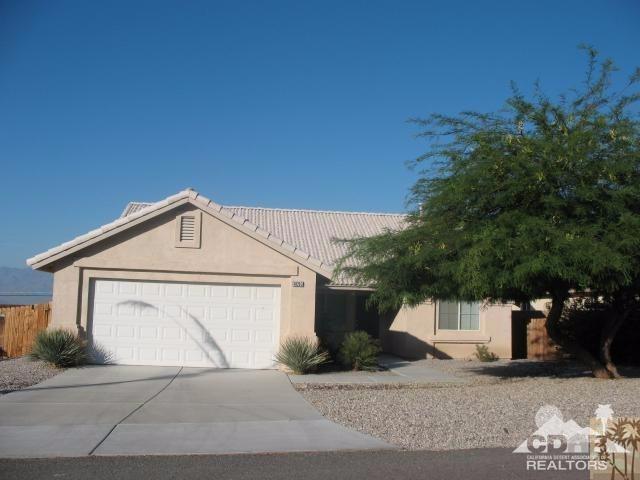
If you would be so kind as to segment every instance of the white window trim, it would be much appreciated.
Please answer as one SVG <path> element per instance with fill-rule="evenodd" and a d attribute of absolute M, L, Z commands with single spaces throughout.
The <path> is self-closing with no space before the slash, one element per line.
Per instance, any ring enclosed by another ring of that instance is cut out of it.
<path fill-rule="evenodd" d="M 440 328 L 440 301 L 437 302 L 436 321 L 437 329 L 438 331 L 457 332 L 481 332 L 480 317 L 480 310 L 478 316 L 478 329 L 461 329 L 461 304 L 464 303 L 460 301 L 456 301 L 457 307 L 457 329 Z M 466 302 L 469 303 L 480 303 L 478 302 Z"/>
<path fill-rule="evenodd" d="M 175 248 L 201 248 L 201 235 L 202 211 L 189 211 L 191 212 L 186 212 L 177 216 L 175 222 Z M 182 218 L 185 217 L 194 217 L 195 221 L 195 232 L 194 239 L 189 241 L 181 240 L 181 232 Z"/>

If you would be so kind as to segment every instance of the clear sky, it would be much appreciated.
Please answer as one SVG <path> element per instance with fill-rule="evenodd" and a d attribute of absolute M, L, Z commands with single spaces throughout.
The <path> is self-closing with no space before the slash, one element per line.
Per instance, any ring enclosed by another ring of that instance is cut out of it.
<path fill-rule="evenodd" d="M 635 0 L 473 1 L 130 1 L 0 0 L 0 266 L 22 266 L 28 257 L 116 218 L 128 200 L 154 201 L 190 186 L 222 204 L 369 211 L 401 211 L 415 175 L 404 166 L 426 148 L 407 119 L 435 112 L 452 113 L 467 109 L 494 110 L 502 105 L 512 79 L 525 87 L 537 79 L 552 93 L 575 84 L 581 79 L 585 60 L 575 47 L 585 41 L 614 59 L 627 72 L 640 63 L 640 2 Z"/>

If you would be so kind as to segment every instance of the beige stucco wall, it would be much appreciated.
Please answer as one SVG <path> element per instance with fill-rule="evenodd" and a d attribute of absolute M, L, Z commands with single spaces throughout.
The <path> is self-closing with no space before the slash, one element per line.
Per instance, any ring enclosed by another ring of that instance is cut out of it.
<path fill-rule="evenodd" d="M 198 207 L 185 204 L 59 260 L 46 268 L 54 273 L 52 327 L 62 327 L 86 333 L 90 316 L 90 287 L 92 280 L 97 278 L 193 282 L 277 285 L 281 286 L 281 338 L 292 335 L 315 336 L 316 294 L 317 274 L 305 265 L 290 258 L 276 248 L 260 242 L 250 235 L 203 211 L 200 248 L 175 248 L 176 216 Z M 476 332 L 442 331 L 437 330 L 437 303 L 428 302 L 414 308 L 403 308 L 394 314 L 381 319 L 380 334 L 384 350 L 409 358 L 444 357 L 460 358 L 472 357 L 476 344 L 486 344 L 491 351 L 504 358 L 511 358 L 511 305 L 484 305 L 480 313 L 480 330 Z M 353 315 L 344 314 L 345 329 L 354 328 Z M 355 296 L 346 298 L 345 311 L 351 313 Z M 295 289 L 292 285 L 293 280 L 303 280 L 304 287 Z"/>
<path fill-rule="evenodd" d="M 474 331 L 438 330 L 437 325 L 437 302 L 426 302 L 416 307 L 404 307 L 388 319 L 383 319 L 380 331 L 383 350 L 411 359 L 422 358 L 468 358 L 474 356 L 476 344 L 486 345 L 490 351 L 502 358 L 512 358 L 511 333 L 511 314 L 513 306 L 506 304 L 483 304 L 480 309 L 480 330 Z"/>
<path fill-rule="evenodd" d="M 187 204 L 138 225 L 61 260 L 50 268 L 54 274 L 52 327 L 64 327 L 85 332 L 90 314 L 90 284 L 94 278 L 197 282 L 280 285 L 281 289 L 281 338 L 291 335 L 314 335 L 316 273 L 273 248 L 205 212 L 202 213 L 201 248 L 175 248 L 176 215 L 197 208 Z M 305 287 L 292 287 L 292 280 L 302 280 Z"/>

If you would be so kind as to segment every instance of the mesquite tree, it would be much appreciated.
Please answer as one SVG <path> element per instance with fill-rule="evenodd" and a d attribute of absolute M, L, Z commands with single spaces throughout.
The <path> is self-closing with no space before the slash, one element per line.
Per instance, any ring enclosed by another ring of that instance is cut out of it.
<path fill-rule="evenodd" d="M 610 60 L 600 61 L 596 51 L 587 47 L 588 59 L 586 78 L 581 87 L 552 101 L 537 87 L 529 98 L 514 87 L 504 109 L 494 113 L 464 112 L 456 116 L 434 114 L 427 118 L 415 120 L 424 130 L 421 136 L 428 140 L 428 152 L 415 161 L 421 173 L 410 194 L 410 211 L 405 229 L 367 238 L 347 239 L 348 253 L 338 264 L 337 275 L 350 274 L 358 283 L 377 286 L 373 299 L 381 309 L 416 304 L 431 298 L 468 300 L 527 301 L 542 298 L 552 299 L 546 327 L 553 340 L 587 364 L 598 377 L 609 378 L 617 374 L 610 356 L 610 346 L 624 316 L 624 309 L 603 331 L 601 360 L 595 357 L 560 329 L 563 308 L 573 292 L 588 292 L 595 297 L 620 298 L 636 297 L 640 273 L 640 125 L 637 111 L 639 68 L 619 90 L 613 90 L 612 81 L 615 68 Z"/>

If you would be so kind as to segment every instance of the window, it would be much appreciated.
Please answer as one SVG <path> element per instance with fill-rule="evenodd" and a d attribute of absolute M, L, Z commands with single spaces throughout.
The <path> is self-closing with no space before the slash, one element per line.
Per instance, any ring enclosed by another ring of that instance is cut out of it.
<path fill-rule="evenodd" d="M 479 302 L 462 302 L 438 301 L 438 328 L 442 330 L 479 330 Z"/>
<path fill-rule="evenodd" d="M 201 214 L 198 210 L 180 215 L 176 219 L 175 246 L 183 248 L 200 248 Z"/>

